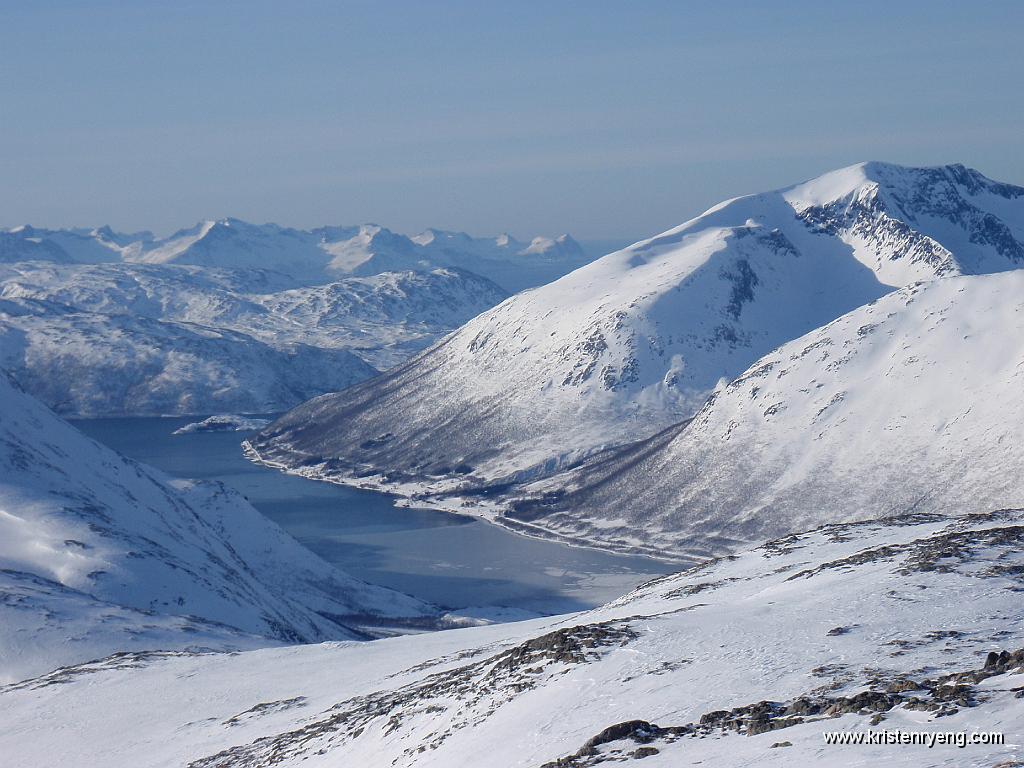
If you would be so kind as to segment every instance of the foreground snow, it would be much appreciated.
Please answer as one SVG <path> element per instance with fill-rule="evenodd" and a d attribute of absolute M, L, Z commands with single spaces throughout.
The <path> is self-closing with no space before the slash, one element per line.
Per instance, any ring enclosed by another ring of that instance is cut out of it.
<path fill-rule="evenodd" d="M 119 651 L 196 648 L 249 648 L 283 643 L 366 637 L 353 627 L 366 620 L 425 619 L 434 609 L 408 596 L 359 581 L 323 562 L 262 516 L 238 494 L 219 483 L 180 482 L 123 457 L 84 436 L 0 376 L 0 680 L 15 680 Z"/>
<path fill-rule="evenodd" d="M 704 765 L 991 766 L 1019 758 L 1024 738 L 1024 625 L 1020 597 L 1024 544 L 1024 512 L 1017 510 L 966 516 L 921 515 L 831 527 L 767 543 L 753 550 L 650 583 L 600 609 L 563 617 L 377 641 L 269 649 L 238 654 L 136 654 L 69 668 L 0 690 L 0 750 L 14 764 L 33 767 L 91 762 L 103 766 L 469 766 L 589 766 L 609 760 L 653 766 Z M 1000 731 L 1004 746 L 825 746 L 823 731 L 882 731 Z"/>
<path fill-rule="evenodd" d="M 339 481 L 372 485 L 403 493 L 473 492 L 548 475 L 602 449 L 646 438 L 694 414 L 712 391 L 776 348 L 898 288 L 918 281 L 1015 269 L 1024 266 L 1024 189 L 992 181 L 960 165 L 921 170 L 868 162 L 787 189 L 728 201 L 675 229 L 605 257 L 549 285 L 517 295 L 476 318 L 416 358 L 371 381 L 300 406 L 253 440 L 253 449 L 266 460 Z"/>

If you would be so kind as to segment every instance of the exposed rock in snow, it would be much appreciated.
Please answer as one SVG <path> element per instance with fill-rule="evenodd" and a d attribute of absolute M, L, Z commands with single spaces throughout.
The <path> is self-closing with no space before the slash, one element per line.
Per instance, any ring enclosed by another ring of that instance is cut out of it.
<path fill-rule="evenodd" d="M 402 493 L 472 491 L 550 474 L 602 449 L 646 438 L 696 413 L 709 394 L 775 348 L 897 288 L 921 280 L 1015 269 L 1024 266 L 1024 188 L 994 182 L 962 166 L 914 169 L 867 162 L 783 190 L 729 200 L 673 230 L 604 257 L 547 286 L 515 296 L 478 317 L 413 360 L 368 383 L 300 405 L 253 441 L 254 451 L 267 460 L 337 480 L 377 486 Z"/>
<path fill-rule="evenodd" d="M 1024 631 L 1020 603 L 1024 514 L 1018 510 L 966 516 L 918 515 L 827 528 L 770 542 L 750 551 L 649 583 L 608 605 L 582 614 L 355 644 L 330 644 L 225 655 L 135 654 L 62 670 L 0 690 L 0 750 L 19 766 L 69 765 L 82 753 L 106 767 L 188 765 L 198 768 L 326 765 L 395 766 L 585 766 L 644 760 L 643 765 L 796 765 L 978 766 L 1010 765 L 1018 752 L 1024 713 Z M 887 731 L 945 733 L 1003 732 L 1005 744 L 831 745 L 824 743 L 826 731 L 881 734 Z M 53 738 L 53 722 L 61 723 L 60 739 Z"/>
<path fill-rule="evenodd" d="M 253 431 L 265 426 L 271 422 L 267 419 L 229 414 L 211 416 L 199 422 L 193 422 L 181 427 L 173 432 L 174 435 L 190 434 L 208 432 L 224 432 Z"/>
<path fill-rule="evenodd" d="M 0 376 L 0 679 L 13 680 L 120 651 L 206 647 L 227 648 L 362 637 L 345 624 L 367 616 L 420 618 L 432 615 L 432 608 L 409 596 L 361 582 L 323 562 L 262 516 L 238 494 L 219 483 L 180 482 L 119 455 L 83 435 Z"/>

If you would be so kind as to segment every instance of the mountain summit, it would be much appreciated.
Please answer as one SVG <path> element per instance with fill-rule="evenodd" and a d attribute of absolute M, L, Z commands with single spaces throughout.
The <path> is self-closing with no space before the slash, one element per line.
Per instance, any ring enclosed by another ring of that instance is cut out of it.
<path fill-rule="evenodd" d="M 641 439 L 695 415 L 710 394 L 777 347 L 905 285 L 940 278 L 1014 270 L 1024 265 L 1024 188 L 996 182 L 960 165 L 918 169 L 873 162 L 854 165 L 781 190 L 732 199 L 669 231 L 606 256 L 546 286 L 517 295 L 476 318 L 410 362 L 368 382 L 300 406 L 266 430 L 252 445 L 260 456 L 340 479 L 410 492 L 461 490 L 548 475 L 604 448 Z"/>

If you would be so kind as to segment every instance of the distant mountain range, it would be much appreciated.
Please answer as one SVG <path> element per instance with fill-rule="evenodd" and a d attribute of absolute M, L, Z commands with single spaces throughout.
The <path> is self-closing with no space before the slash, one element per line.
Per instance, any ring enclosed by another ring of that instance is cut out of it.
<path fill-rule="evenodd" d="M 583 265 L 599 254 L 588 255 L 571 236 L 564 234 L 554 238 L 536 237 L 526 244 L 506 234 L 491 238 L 477 238 L 463 233 L 430 229 L 412 238 L 375 225 L 323 227 L 311 230 L 301 230 L 270 224 L 255 225 L 238 219 L 206 220 L 161 239 L 148 232 L 122 234 L 108 228 L 51 230 L 24 226 L 0 231 L 0 262 L 46 260 L 61 263 L 88 263 L 125 262 L 152 264 L 183 264 L 232 269 L 257 269 L 281 273 L 301 283 L 322 283 L 350 276 L 367 276 L 388 272 L 456 267 L 487 277 L 510 293 L 549 282 Z"/>
<path fill-rule="evenodd" d="M 474 274 L 452 268 L 345 278 L 329 284 L 292 288 L 291 281 L 274 272 L 175 265 L 20 263 L 0 265 L 0 365 L 23 387 L 62 414 L 86 416 L 280 412 L 316 395 L 348 387 L 407 357 L 508 295 L 495 284 Z"/>
<path fill-rule="evenodd" d="M 80 416 L 281 412 L 319 394 L 340 390 L 398 364 L 512 293 L 556 279 L 592 259 L 569 235 L 520 242 L 505 234 L 491 239 L 432 229 L 410 238 L 376 225 L 301 230 L 224 219 L 205 221 L 161 239 L 147 232 L 123 234 L 109 228 L 49 230 L 26 226 L 0 231 L 0 365 L 28 390 L 61 413 Z"/>
<path fill-rule="evenodd" d="M 863 502 L 843 504 L 843 516 L 882 506 L 893 513 L 971 495 L 970 487 L 985 488 L 978 502 L 1021 501 L 1011 477 L 996 483 L 996 464 L 977 464 L 986 477 L 954 494 L 926 482 L 928 467 L 957 471 L 956 451 L 981 451 L 1016 381 L 1002 365 L 988 362 L 998 348 L 1015 365 L 1019 354 L 1019 275 L 972 277 L 1024 267 L 1024 188 L 993 181 L 966 167 L 914 168 L 866 162 L 778 191 L 729 200 L 673 230 L 604 257 L 547 286 L 512 297 L 407 363 L 373 380 L 299 406 L 252 441 L 254 454 L 314 476 L 383 488 L 484 514 L 529 531 L 610 546 L 692 555 L 722 552 L 737 543 L 830 520 L 829 511 L 814 511 L 833 495 L 847 495 L 853 485 L 828 475 L 829 450 L 851 445 L 856 430 L 870 430 L 848 471 L 862 482 Z M 925 450 L 926 435 L 948 427 L 967 442 L 936 442 L 932 461 L 908 469 L 903 489 L 894 490 L 900 471 L 882 472 L 869 448 Z M 891 378 L 893 403 L 874 403 L 881 414 L 915 414 L 919 421 L 898 426 L 850 411 L 879 376 Z M 778 384 L 748 378 L 762 366 L 789 372 L 789 357 L 818 341 L 832 351 L 809 354 L 799 373 Z M 883 360 L 885 336 L 875 326 L 906 340 L 898 358 Z M 973 390 L 946 387 L 964 366 L 972 367 Z M 699 414 L 664 453 L 649 457 L 676 433 L 662 431 Z M 939 280 L 933 290 L 913 288 L 860 310 L 903 286 Z M 949 404 L 963 391 L 976 391 L 986 404 Z M 597 456 L 576 474 L 538 481 Z M 612 448 L 650 439 L 650 443 L 618 455 Z M 928 412 L 912 409 L 916 394 L 934 407 Z M 860 351 L 856 365 L 839 366 L 854 349 Z M 947 325 L 929 331 L 939 313 Z M 944 333 L 968 333 L 964 344 Z"/>

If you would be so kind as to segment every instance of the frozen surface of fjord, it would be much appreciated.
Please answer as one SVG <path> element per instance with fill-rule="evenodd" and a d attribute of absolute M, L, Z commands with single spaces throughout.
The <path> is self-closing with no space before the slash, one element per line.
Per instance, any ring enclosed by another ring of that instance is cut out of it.
<path fill-rule="evenodd" d="M 196 768 L 251 768 L 302 766 L 427 767 L 477 766 L 586 768 L 600 764 L 658 766 L 870 766 L 986 768 L 1015 764 L 1024 743 L 1024 615 L 1020 604 L 1024 518 L 1019 510 L 969 516 L 913 515 L 893 520 L 840 525 L 789 537 L 646 585 L 600 609 L 568 616 L 356 644 L 326 644 L 225 655 L 140 655 L 83 665 L 0 690 L 0 753 L 25 768 L 78 764 L 82 755 L 109 768 L 181 765 Z M 1006 744 L 993 746 L 827 746 L 823 731 L 886 731 L 1001 731 Z"/>
<path fill-rule="evenodd" d="M 599 259 L 553 283 L 517 295 L 477 317 L 417 357 L 375 379 L 301 405 L 252 441 L 262 458 L 342 481 L 413 494 L 456 494 L 473 503 L 473 491 L 551 474 L 605 447 L 646 438 L 694 414 L 712 391 L 776 348 L 904 285 L 938 278 L 1010 270 L 1024 266 L 1024 188 L 998 183 L 962 166 L 911 168 L 867 162 L 782 190 L 729 200 L 679 227 Z"/>
<path fill-rule="evenodd" d="M 259 510 L 323 559 L 356 576 L 462 612 L 468 608 L 503 606 L 511 610 L 500 614 L 490 610 L 484 615 L 513 617 L 522 612 L 555 613 L 590 608 L 616 598 L 643 580 L 683 567 L 640 557 L 626 557 L 524 537 L 466 516 L 395 506 L 393 498 L 380 493 L 309 480 L 258 466 L 244 459 L 239 444 L 246 434 L 237 432 L 172 434 L 187 418 L 117 418 L 74 421 L 79 429 L 125 454 L 177 476 L 221 481 L 241 493 Z"/>

